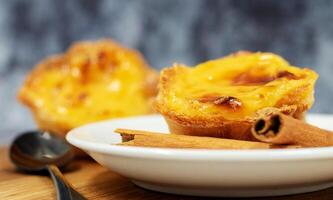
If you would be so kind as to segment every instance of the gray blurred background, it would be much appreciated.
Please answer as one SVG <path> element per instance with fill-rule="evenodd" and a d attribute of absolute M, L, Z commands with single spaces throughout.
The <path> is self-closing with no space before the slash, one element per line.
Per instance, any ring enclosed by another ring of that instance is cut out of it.
<path fill-rule="evenodd" d="M 278 53 L 295 65 L 310 67 L 316 70 L 320 75 L 317 85 L 316 96 L 317 100 L 311 112 L 324 113 L 333 113 L 333 5 L 333 1 L 325 0 L 291 0 L 287 1 L 265 0 L 249 0 L 245 1 L 225 0 L 107 0 L 62 0 L 1 0 L 0 5 L 0 144 L 8 143 L 19 131 L 33 128 L 34 124 L 27 109 L 17 103 L 15 97 L 17 88 L 21 85 L 26 73 L 40 60 L 46 56 L 65 51 L 72 42 L 79 40 L 94 39 L 110 37 L 130 47 L 139 49 L 145 56 L 151 65 L 159 69 L 176 61 L 191 65 L 205 60 L 219 57 L 238 50 L 267 51 Z"/>

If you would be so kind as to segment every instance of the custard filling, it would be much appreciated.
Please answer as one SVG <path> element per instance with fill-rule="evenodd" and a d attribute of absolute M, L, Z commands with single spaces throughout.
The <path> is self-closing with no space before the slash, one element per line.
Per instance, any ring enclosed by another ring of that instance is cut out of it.
<path fill-rule="evenodd" d="M 157 98 L 158 109 L 162 114 L 167 113 L 179 116 L 184 116 L 188 118 L 198 118 L 221 117 L 228 120 L 239 120 L 249 118 L 255 115 L 258 110 L 269 107 L 274 107 L 279 108 L 285 106 L 297 105 L 297 109 L 305 110 L 310 108 L 313 103 L 313 90 L 317 75 L 314 71 L 306 68 L 302 69 L 291 65 L 281 57 L 271 53 L 259 53 L 239 53 L 200 64 L 193 68 L 177 64 L 171 68 L 163 70 L 161 75 L 160 92 Z"/>

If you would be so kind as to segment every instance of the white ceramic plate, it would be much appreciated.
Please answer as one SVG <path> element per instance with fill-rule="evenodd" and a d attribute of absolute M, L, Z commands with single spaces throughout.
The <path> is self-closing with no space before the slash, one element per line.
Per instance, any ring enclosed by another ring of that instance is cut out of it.
<path fill-rule="evenodd" d="M 319 148 L 292 149 L 256 150 L 218 150 L 170 149 L 116 146 L 121 140 L 120 135 L 112 133 L 115 128 L 123 128 L 167 132 L 167 127 L 162 117 L 158 115 L 152 115 L 129 118 L 118 119 L 86 125 L 68 132 L 67 139 L 70 143 L 86 152 L 98 162 L 111 170 L 129 178 L 137 185 L 147 189 L 169 193 L 202 196 L 246 197 L 259 196 L 274 196 L 309 192 L 323 189 L 333 186 L 333 147 Z M 328 115 L 313 114 L 308 116 L 308 121 L 321 127 L 333 130 L 333 115 Z"/>

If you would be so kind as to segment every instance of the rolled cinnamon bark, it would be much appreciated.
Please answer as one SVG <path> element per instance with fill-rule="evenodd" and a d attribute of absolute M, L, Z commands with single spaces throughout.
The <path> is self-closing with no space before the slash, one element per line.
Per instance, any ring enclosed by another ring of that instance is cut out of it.
<path fill-rule="evenodd" d="M 316 147 L 333 146 L 333 132 L 316 127 L 305 122 L 291 117 L 283 114 L 276 114 L 256 121 L 251 130 L 254 137 L 260 141 L 274 144 L 283 145 L 299 145 L 305 147 Z"/>
<path fill-rule="evenodd" d="M 134 130 L 122 129 L 118 129 L 114 132 L 120 133 L 124 142 L 119 145 L 134 146 L 149 147 L 172 148 L 182 148 L 205 149 L 259 149 L 282 148 L 297 148 L 297 146 L 282 146 L 272 145 L 267 143 L 246 141 L 227 139 L 208 137 L 193 136 L 170 134 L 163 134 L 151 132 Z"/>

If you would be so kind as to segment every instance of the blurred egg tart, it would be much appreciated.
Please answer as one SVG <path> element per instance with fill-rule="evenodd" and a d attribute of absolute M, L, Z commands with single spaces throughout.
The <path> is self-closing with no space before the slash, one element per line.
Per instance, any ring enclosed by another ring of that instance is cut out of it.
<path fill-rule="evenodd" d="M 91 41 L 79 42 L 73 45 L 63 54 L 49 57 L 40 62 L 30 73 L 18 93 L 18 99 L 24 104 L 30 108 L 39 127 L 44 130 L 48 130 L 60 134 L 64 134 L 72 128 L 91 122 L 113 118 L 152 113 L 151 102 L 157 91 L 158 74 L 148 66 L 144 59 L 137 51 L 126 48 L 110 40 L 100 40 L 98 41 Z"/>
<path fill-rule="evenodd" d="M 155 104 L 155 109 L 164 116 L 172 133 L 191 135 L 220 137 L 236 139 L 255 140 L 250 133 L 250 128 L 254 120 L 264 116 L 277 112 L 282 112 L 297 118 L 302 118 L 304 112 L 308 110 L 312 105 L 314 101 L 314 85 L 318 75 L 313 71 L 309 69 L 290 66 L 288 62 L 279 56 L 271 53 L 265 53 L 239 52 L 228 56 L 200 64 L 192 68 L 180 64 L 176 64 L 172 67 L 162 70 L 160 77 L 159 92 Z"/>

